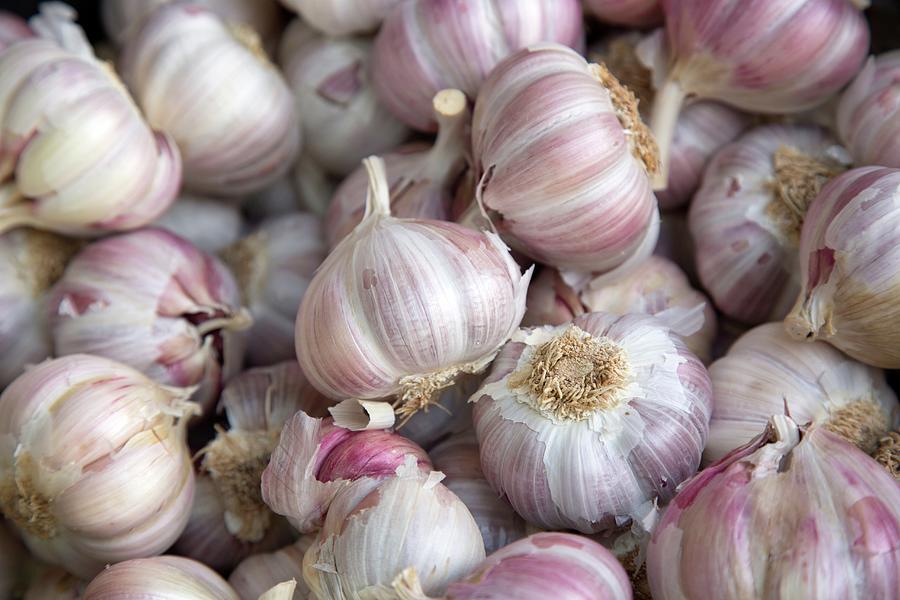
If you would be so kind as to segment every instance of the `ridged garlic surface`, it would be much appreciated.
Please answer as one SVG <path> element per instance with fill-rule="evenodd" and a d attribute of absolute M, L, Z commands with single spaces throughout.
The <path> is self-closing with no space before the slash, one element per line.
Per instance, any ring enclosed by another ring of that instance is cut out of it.
<path fill-rule="evenodd" d="M 297 583 L 296 598 L 300 600 L 306 598 L 309 592 L 302 577 L 302 563 L 304 554 L 314 540 L 314 535 L 307 535 L 302 537 L 293 544 L 271 553 L 259 553 L 245 558 L 230 574 L 228 582 L 243 600 L 254 600 L 279 582 L 295 579 Z"/>
<path fill-rule="evenodd" d="M 243 219 L 237 207 L 217 200 L 184 195 L 180 195 L 167 211 L 156 220 L 152 225 L 169 231 L 187 240 L 204 252 L 215 253 L 235 242 L 241 237 L 244 226 Z"/>
<path fill-rule="evenodd" d="M 283 4 L 300 14 L 303 19 L 317 29 L 329 35 L 335 36 L 369 32 L 378 28 L 384 18 L 388 15 L 395 5 L 400 4 L 402 0 L 282 0 Z"/>
<path fill-rule="evenodd" d="M 900 74 L 900 51 L 892 51 L 871 58 L 853 82 L 842 94 L 837 109 L 837 126 L 841 139 L 850 151 L 857 165 L 873 165 L 900 168 L 900 131 L 897 124 L 896 114 L 900 106 L 900 86 L 897 81 Z"/>
<path fill-rule="evenodd" d="M 111 566 L 99 574 L 88 586 L 84 593 L 83 600 L 128 600 L 138 598 L 142 600 L 240 600 L 238 596 L 222 577 L 202 563 L 182 557 L 165 555 L 157 557 L 125 561 Z"/>

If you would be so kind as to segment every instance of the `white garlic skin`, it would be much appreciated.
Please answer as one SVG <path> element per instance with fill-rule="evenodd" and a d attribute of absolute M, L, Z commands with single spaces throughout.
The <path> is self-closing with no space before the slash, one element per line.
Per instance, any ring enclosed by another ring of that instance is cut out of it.
<path fill-rule="evenodd" d="M 171 134 L 178 144 L 184 163 L 184 184 L 189 191 L 217 196 L 238 197 L 263 189 L 288 172 L 300 149 L 300 128 L 293 97 L 280 73 L 265 55 L 251 29 L 231 30 L 206 7 L 176 3 L 166 5 L 155 11 L 123 48 L 120 66 L 123 77 L 152 125 Z"/>
<path fill-rule="evenodd" d="M 16 14 L 11 12 L 0 10 L 0 51 L 17 41 L 26 38 L 33 37 L 35 34 L 28 25 L 27 22 Z"/>
<path fill-rule="evenodd" d="M 842 140 L 858 165 L 873 165 L 900 168 L 900 132 L 893 116 L 900 107 L 900 87 L 897 82 L 900 71 L 900 51 L 892 51 L 871 58 L 853 82 L 842 94 L 837 109 L 837 129 Z"/>
<path fill-rule="evenodd" d="M 587 13 L 593 15 L 602 21 L 618 25 L 641 27 L 653 26 L 662 22 L 661 0 L 585 0 L 585 9 Z"/>
<path fill-rule="evenodd" d="M 278 583 L 291 579 L 296 580 L 298 588 L 294 596 L 299 600 L 307 597 L 309 591 L 303 580 L 302 563 L 304 554 L 314 540 L 313 534 L 302 537 L 293 544 L 271 553 L 255 554 L 246 558 L 233 570 L 228 579 L 228 583 L 232 586 L 242 600 L 255 600 L 262 594 Z"/>
<path fill-rule="evenodd" d="M 202 563 L 187 558 L 166 555 L 157 557 L 131 560 L 112 565 L 103 571 L 93 579 L 85 591 L 83 600 L 240 600 L 238 596 L 222 577 Z"/>
<path fill-rule="evenodd" d="M 181 195 L 169 209 L 153 223 L 153 226 L 167 230 L 187 240 L 206 253 L 216 253 L 239 239 L 245 226 L 238 208 L 222 201 L 186 195 Z"/>
<path fill-rule="evenodd" d="M 326 34 L 333 36 L 370 32 L 376 29 L 395 6 L 403 0 L 282 0 L 282 3 L 299 14 L 310 25 Z"/>

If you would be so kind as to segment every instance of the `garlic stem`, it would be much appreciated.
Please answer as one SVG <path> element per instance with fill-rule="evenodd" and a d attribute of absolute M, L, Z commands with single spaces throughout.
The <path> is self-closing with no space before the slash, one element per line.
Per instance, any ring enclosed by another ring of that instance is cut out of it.
<path fill-rule="evenodd" d="M 653 107 L 651 119 L 651 129 L 655 137 L 659 150 L 660 165 L 653 179 L 654 190 L 664 190 L 667 186 L 670 163 L 670 154 L 678 118 L 683 103 L 687 95 L 678 82 L 672 78 L 668 78 L 657 92 Z"/>
<path fill-rule="evenodd" d="M 77 13 L 73 7 L 61 2 L 44 2 L 39 5 L 40 12 L 29 20 L 29 26 L 41 37 L 55 42 L 68 51 L 85 59 L 96 60 L 93 50 L 82 29 L 74 22 L 77 18 Z"/>
<path fill-rule="evenodd" d="M 246 308 L 242 308 L 238 313 L 230 317 L 222 317 L 205 320 L 197 325 L 197 330 L 200 336 L 204 336 L 217 330 L 221 329 L 225 329 L 233 331 L 239 331 L 249 328 L 252 324 L 252 318 Z"/>
<path fill-rule="evenodd" d="M 368 176 L 369 187 L 367 191 L 366 210 L 363 219 L 354 231 L 356 231 L 372 217 L 383 217 L 390 216 L 390 188 L 387 179 L 384 161 L 380 157 L 372 156 L 362 160 Z"/>
<path fill-rule="evenodd" d="M 395 421 L 394 411 L 390 403 L 381 401 L 371 401 L 356 399 L 347 399 L 328 409 L 334 420 L 334 425 L 352 431 L 358 431 L 378 429 L 387 429 L 393 426 Z"/>
<path fill-rule="evenodd" d="M 468 108 L 466 96 L 458 89 L 445 89 L 437 93 L 433 99 L 433 109 L 439 128 L 435 144 L 429 152 L 423 172 L 433 181 L 440 182 L 441 187 L 447 188 L 458 174 L 465 159 L 467 137 L 465 131 L 469 122 L 470 112 Z"/>

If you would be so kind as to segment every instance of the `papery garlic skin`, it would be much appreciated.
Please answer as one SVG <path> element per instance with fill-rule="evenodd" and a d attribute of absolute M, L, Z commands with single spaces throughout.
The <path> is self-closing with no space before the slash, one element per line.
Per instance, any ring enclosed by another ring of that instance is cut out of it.
<path fill-rule="evenodd" d="M 806 343 L 790 339 L 780 322 L 757 326 L 739 338 L 724 357 L 716 361 L 709 369 L 715 397 L 708 442 L 704 451 L 704 462 L 708 464 L 722 458 L 732 450 L 747 443 L 760 433 L 772 414 L 782 414 L 786 408 L 792 419 L 799 423 L 813 423 L 839 435 L 868 453 L 872 453 L 883 436 L 900 423 L 900 408 L 895 394 L 887 384 L 881 371 L 854 361 L 822 341 Z"/>
<path fill-rule="evenodd" d="M 164 229 L 187 240 L 204 252 L 214 254 L 240 239 L 244 224 L 241 214 L 236 207 L 220 201 L 190 196 L 181 195 L 171 207 L 153 223 L 153 226 Z"/>
<path fill-rule="evenodd" d="M 785 320 L 786 330 L 796 339 L 823 339 L 857 360 L 881 368 L 900 368 L 900 341 L 896 325 L 900 320 L 900 277 L 894 263 L 900 256 L 900 247 L 895 240 L 900 222 L 900 194 L 896 191 L 900 181 L 900 170 L 876 167 L 864 167 L 851 170 L 832 180 L 820 193 L 807 215 L 800 242 L 801 288 L 793 309 Z"/>
<path fill-rule="evenodd" d="M 283 4 L 298 13 L 304 20 L 317 29 L 329 35 L 334 36 L 369 32 L 377 28 L 394 7 L 403 0 L 282 0 Z"/>
<path fill-rule="evenodd" d="M 85 355 L 73 355 L 41 363 L 25 371 L 0 397 L 0 510 L 16 524 L 31 552 L 38 558 L 62 566 L 79 577 L 90 578 L 109 563 L 161 553 L 178 537 L 188 518 L 194 490 L 194 478 L 189 450 L 185 442 L 185 422 L 198 407 L 185 401 L 191 390 L 163 387 L 131 368 L 104 358 Z"/>
<path fill-rule="evenodd" d="M 580 49 L 583 43 L 582 10 L 578 0 L 424 0 L 402 3 L 387 17 L 376 39 L 372 65 L 372 76 L 376 92 L 388 109 L 409 126 L 422 131 L 434 131 L 436 127 L 431 108 L 432 97 L 440 90 L 450 88 L 459 89 L 471 99 L 476 97 L 482 84 L 495 66 L 506 57 L 519 49 L 541 42 L 554 42 Z"/>
<path fill-rule="evenodd" d="M 22 39 L 33 37 L 35 34 L 28 25 L 26 21 L 14 13 L 0 10 L 0 51 L 1 51 L 15 42 Z"/>
<path fill-rule="evenodd" d="M 235 592 L 222 577 L 208 567 L 196 561 L 182 557 L 168 556 L 130 560 L 110 566 L 94 578 L 85 591 L 84 600 L 126 600 L 138 598 L 142 600 L 240 600 Z"/>
<path fill-rule="evenodd" d="M 900 105 L 900 87 L 897 82 L 900 71 L 900 51 L 892 51 L 871 58 L 853 82 L 842 94 L 837 109 L 837 129 L 842 140 L 850 151 L 858 165 L 875 165 L 900 168 L 900 145 L 897 126 L 894 117 Z"/>
<path fill-rule="evenodd" d="M 93 242 L 72 260 L 54 289 L 48 304 L 50 326 L 56 355 L 87 353 L 114 358 L 139 370 L 161 383 L 183 387 L 200 386 L 192 398 L 209 410 L 226 380 L 239 371 L 244 349 L 243 329 L 250 325 L 250 316 L 241 308 L 236 283 L 224 265 L 214 258 L 201 252 L 188 242 L 164 230 L 146 229 Z"/>
<path fill-rule="evenodd" d="M 228 27 L 208 9 L 202 6 L 175 3 L 157 9 L 123 48 L 120 65 L 123 77 L 152 125 L 171 134 L 178 144 L 184 163 L 184 183 L 188 189 L 200 194 L 235 197 L 261 190 L 288 172 L 300 149 L 300 128 L 292 94 L 277 69 L 272 65 L 259 45 L 258 36 L 248 28 Z"/>
<path fill-rule="evenodd" d="M 46 566 L 40 569 L 37 574 L 34 574 L 24 596 L 24 600 L 82 600 L 87 583 L 68 573 L 63 568 Z"/>
<path fill-rule="evenodd" d="M 481 201 L 499 232 L 516 249 L 541 262 L 562 269 L 587 272 L 606 272 L 641 260 L 651 253 L 656 241 L 659 219 L 648 173 L 655 165 L 655 145 L 637 115 L 633 97 L 604 68 L 589 64 L 573 50 L 555 44 L 542 44 L 516 52 L 497 66 L 483 86 L 476 101 L 472 127 L 473 151 Z"/>
<path fill-rule="evenodd" d="M 643 27 L 655 25 L 662 22 L 661 0 L 585 0 L 585 8 L 587 13 L 593 15 L 602 21 L 613 24 L 637 27 Z"/>
<path fill-rule="evenodd" d="M 228 579 L 228 583 L 232 586 L 242 600 L 255 600 L 263 593 L 279 582 L 293 579 L 297 580 L 297 589 L 295 594 L 298 599 L 306 598 L 309 592 L 302 577 L 302 563 L 305 552 L 314 541 L 314 535 L 302 536 L 296 543 L 271 553 L 255 554 L 244 559 L 232 572 Z"/>
<path fill-rule="evenodd" d="M 664 514 L 648 547 L 648 573 L 653 596 L 657 600 L 721 598 L 838 598 L 859 599 L 896 597 L 900 584 L 900 555 L 896 534 L 900 526 L 900 487 L 881 466 L 850 444 L 819 426 L 804 430 L 784 416 L 775 416 L 764 433 L 696 476 L 681 489 Z"/>
<path fill-rule="evenodd" d="M 605 531 L 644 516 L 673 496 L 677 485 L 695 473 L 707 435 L 712 396 L 708 374 L 700 361 L 688 351 L 678 335 L 660 319 L 639 314 L 617 315 L 590 312 L 562 326 L 520 330 L 498 356 L 484 385 L 473 397 L 475 427 L 485 476 L 495 490 L 509 500 L 516 512 L 529 522 L 548 529 L 574 529 L 586 533 Z M 692 324 L 672 325 L 684 333 L 699 326 L 697 309 L 685 316 Z M 532 389 L 545 385 L 540 399 Z M 548 361 L 543 369 L 533 361 Z"/>
<path fill-rule="evenodd" d="M 701 187 L 695 195 L 689 211 L 689 225 L 694 244 L 699 278 L 719 309 L 727 316 L 749 324 L 784 318 L 796 298 L 800 286 L 796 253 L 800 230 L 808 206 L 819 187 L 849 164 L 851 158 L 828 132 L 818 127 L 799 125 L 766 125 L 754 129 L 718 151 L 706 169 Z"/>

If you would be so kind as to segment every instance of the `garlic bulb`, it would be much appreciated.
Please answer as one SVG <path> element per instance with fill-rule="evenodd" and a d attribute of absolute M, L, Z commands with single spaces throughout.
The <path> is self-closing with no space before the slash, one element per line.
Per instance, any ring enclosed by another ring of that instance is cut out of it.
<path fill-rule="evenodd" d="M 763 434 L 696 476 L 681 489 L 664 514 L 648 548 L 648 573 L 654 600 L 686 599 L 827 598 L 894 598 L 900 588 L 900 564 L 896 533 L 900 528 L 900 487 L 874 460 L 822 427 L 800 428 L 786 416 L 775 415 Z"/>
<path fill-rule="evenodd" d="M 701 362 L 687 350 L 676 331 L 686 335 L 699 326 L 700 311 L 675 309 L 660 317 L 588 313 L 563 326 L 520 330 L 496 359 L 486 383 L 473 397 L 475 427 L 485 476 L 497 493 L 506 496 L 518 514 L 529 522 L 548 529 L 574 529 L 588 534 L 624 525 L 630 519 L 638 521 L 674 495 L 676 487 L 696 471 L 707 434 L 712 398 L 709 377 Z"/>
<path fill-rule="evenodd" d="M 157 9 L 124 47 L 121 59 L 123 77 L 152 125 L 171 134 L 177 142 L 183 157 L 185 186 L 196 193 L 230 197 L 241 196 L 263 189 L 288 172 L 300 148 L 300 129 L 292 95 L 280 74 L 267 58 L 254 31 L 245 26 L 227 26 L 208 9 L 200 6 L 175 3 Z"/>
<path fill-rule="evenodd" d="M 107 359 L 85 355 L 75 355 L 44 362 L 27 370 L 0 395 L 0 511 L 16 524 L 31 552 L 40 559 L 60 565 L 77 576 L 90 578 L 108 563 L 161 553 L 178 537 L 187 520 L 194 491 L 194 477 L 185 437 L 186 418 L 198 407 L 185 401 L 191 390 L 163 387 L 131 368 Z"/>
<path fill-rule="evenodd" d="M 23 600 L 82 600 L 87 583 L 71 575 L 61 568 L 48 566 L 40 569 L 32 578 Z"/>
<path fill-rule="evenodd" d="M 0 182 L 0 232 L 23 224 L 64 233 L 87 235 L 135 228 L 155 220 L 174 201 L 181 180 L 181 159 L 172 137 L 151 131 L 110 66 L 96 59 L 81 29 L 74 24 L 75 14 L 69 6 L 56 2 L 46 2 L 31 23 L 39 37 L 22 40 L 0 53 Z"/>
<path fill-rule="evenodd" d="M 326 34 L 333 36 L 370 32 L 376 29 L 390 12 L 394 6 L 400 4 L 401 0 L 282 0 L 283 4 L 300 14 L 304 21 Z"/>
<path fill-rule="evenodd" d="M 877 367 L 900 368 L 900 341 L 896 325 L 900 316 L 900 296 L 898 292 L 898 274 L 893 262 L 900 252 L 894 240 L 900 224 L 900 198 L 896 191 L 900 181 L 900 170 L 874 167 L 852 169 L 831 181 L 821 192 L 811 207 L 804 224 L 800 245 L 801 288 L 794 308 L 785 320 L 787 331 L 797 339 L 823 339 L 857 360 Z"/>
<path fill-rule="evenodd" d="M 253 324 L 248 334 L 247 359 L 252 365 L 267 365 L 282 361 L 295 359 L 294 340 L 294 324 L 298 309 L 315 271 L 326 256 L 326 251 L 320 219 L 310 214 L 296 212 L 266 220 L 251 233 L 223 251 L 222 256 L 235 275 L 240 288 L 243 301 L 253 318 Z"/>
<path fill-rule="evenodd" d="M 87 353 L 114 358 L 139 370 L 161 383 L 183 387 L 200 385 L 192 399 L 210 409 L 224 382 L 240 369 L 244 343 L 242 331 L 250 324 L 250 316 L 239 304 L 237 287 L 227 268 L 214 258 L 199 251 L 188 242 L 164 230 L 146 229 L 93 242 L 74 258 L 55 287 L 49 301 L 49 320 L 56 355 Z"/>
<path fill-rule="evenodd" d="M 62 275 L 68 261 L 78 248 L 78 243 L 54 234 L 24 228 L 0 235 L 0 310 L 4 316 L 0 322 L 0 389 L 6 386 L 22 372 L 27 365 L 39 362 L 52 354 L 51 340 L 46 314 L 46 303 L 50 288 Z"/>
<path fill-rule="evenodd" d="M 422 0 L 402 3 L 387 17 L 376 38 L 372 66 L 372 77 L 376 92 L 388 109 L 409 126 L 425 131 L 434 131 L 436 127 L 432 112 L 432 98 L 440 89 L 457 88 L 473 100 L 488 75 L 500 61 L 517 50 L 539 42 L 554 42 L 580 49 L 583 43 L 582 12 L 579 0 Z"/>
<path fill-rule="evenodd" d="M 0 52 L 18 40 L 35 36 L 34 31 L 29 27 L 26 21 L 14 13 L 2 10 L 0 10 Z"/>
<path fill-rule="evenodd" d="M 894 117 L 900 105 L 900 86 L 897 81 L 900 70 L 900 51 L 893 51 L 871 58 L 853 82 L 841 96 L 837 111 L 837 126 L 841 138 L 859 165 L 875 165 L 900 168 L 900 145 L 897 126 Z"/>
<path fill-rule="evenodd" d="M 448 386 L 462 373 L 477 373 L 484 369 L 521 321 L 531 270 L 523 274 L 497 235 L 478 232 L 450 222 L 391 218 L 390 199 L 382 160 L 374 158 L 366 160 L 370 181 L 366 215 L 356 229 L 335 248 L 315 274 L 298 313 L 296 328 L 297 357 L 312 385 L 331 398 L 380 398 L 396 394 L 401 416 L 407 417 L 432 403 L 435 393 Z"/>
<path fill-rule="evenodd" d="M 474 160 L 478 174 L 480 200 L 500 233 L 515 248 L 540 262 L 565 270 L 605 272 L 639 263 L 652 252 L 658 233 L 658 214 L 648 175 L 656 167 L 656 145 L 638 116 L 634 96 L 600 65 L 590 65 L 574 51 L 559 45 L 545 44 L 518 51 L 495 68 L 477 96 L 472 127 Z"/>
<path fill-rule="evenodd" d="M 665 78 L 655 99 L 651 124 L 660 146 L 662 167 L 655 182 L 661 187 L 666 186 L 672 137 L 681 106 L 687 96 L 720 101 L 747 111 L 779 114 L 804 111 L 822 103 L 852 79 L 863 63 L 869 45 L 869 28 L 860 11 L 846 0 L 799 0 L 791 2 L 761 2 L 750 5 L 741 0 L 671 0 L 664 3 L 668 61 Z"/>
<path fill-rule="evenodd" d="M 593 15 L 602 21 L 618 25 L 641 27 L 655 25 L 662 22 L 661 0 L 585 0 L 585 8 L 588 13 Z"/>
<path fill-rule="evenodd" d="M 208 567 L 194 560 L 175 556 L 157 556 L 159 557 L 130 560 L 108 567 L 93 579 L 85 591 L 83 600 L 129 600 L 133 599 L 150 600 L 239 600 L 238 596 L 222 577 Z"/>
<path fill-rule="evenodd" d="M 376 97 L 368 76 L 368 64 L 373 42 L 364 38 L 339 38 L 323 36 L 296 19 L 287 30 L 282 40 L 280 61 L 284 68 L 285 77 L 295 97 L 299 113 L 303 115 L 303 136 L 306 141 L 305 152 L 328 172 L 338 175 L 347 175 L 367 156 L 392 150 L 409 135 L 408 129 L 391 115 Z"/>
<path fill-rule="evenodd" d="M 900 406 L 894 393 L 887 384 L 881 371 L 849 359 L 826 343 L 819 341 L 807 344 L 791 340 L 780 323 L 769 323 L 755 328 L 739 338 L 726 355 L 709 367 L 715 398 L 710 426 L 709 441 L 704 451 L 704 461 L 708 463 L 719 460 L 732 450 L 747 443 L 763 429 L 772 414 L 784 414 L 785 408 L 797 423 L 813 423 L 835 433 L 871 455 L 877 448 L 879 440 L 900 423 Z"/>
<path fill-rule="evenodd" d="M 215 200 L 191 196 L 181 195 L 169 209 L 153 223 L 153 226 L 161 228 L 185 239 L 202 251 L 208 253 L 216 253 L 240 239 L 244 224 L 240 212 L 232 205 Z"/>
<path fill-rule="evenodd" d="M 469 397 L 481 386 L 483 375 L 463 375 L 451 386 L 440 391 L 434 407 L 430 410 L 418 412 L 396 431 L 411 440 L 426 450 L 430 449 L 440 440 L 452 434 L 460 433 L 472 427 L 472 404 L 468 402 Z"/>
<path fill-rule="evenodd" d="M 7 598 L 13 597 L 14 591 L 17 591 L 20 583 L 21 571 L 24 560 L 25 552 L 17 538 L 0 521 L 0 597 Z"/>
<path fill-rule="evenodd" d="M 255 554 L 246 558 L 234 569 L 229 577 L 228 582 L 237 593 L 242 600 L 255 600 L 267 590 L 279 582 L 293 579 L 297 581 L 296 596 L 298 600 L 307 597 L 309 591 L 302 579 L 302 563 L 304 554 L 314 540 L 314 535 L 302 536 L 296 543 L 271 553 Z"/>
<path fill-rule="evenodd" d="M 749 324 L 783 318 L 796 298 L 799 288 L 798 264 L 795 255 L 806 211 L 821 187 L 828 179 L 845 169 L 851 159 L 828 132 L 817 127 L 801 125 L 766 125 L 751 130 L 736 141 L 718 151 L 706 169 L 701 187 L 695 195 L 689 211 L 689 225 L 694 244 L 699 278 L 717 306 L 725 315 Z"/>

